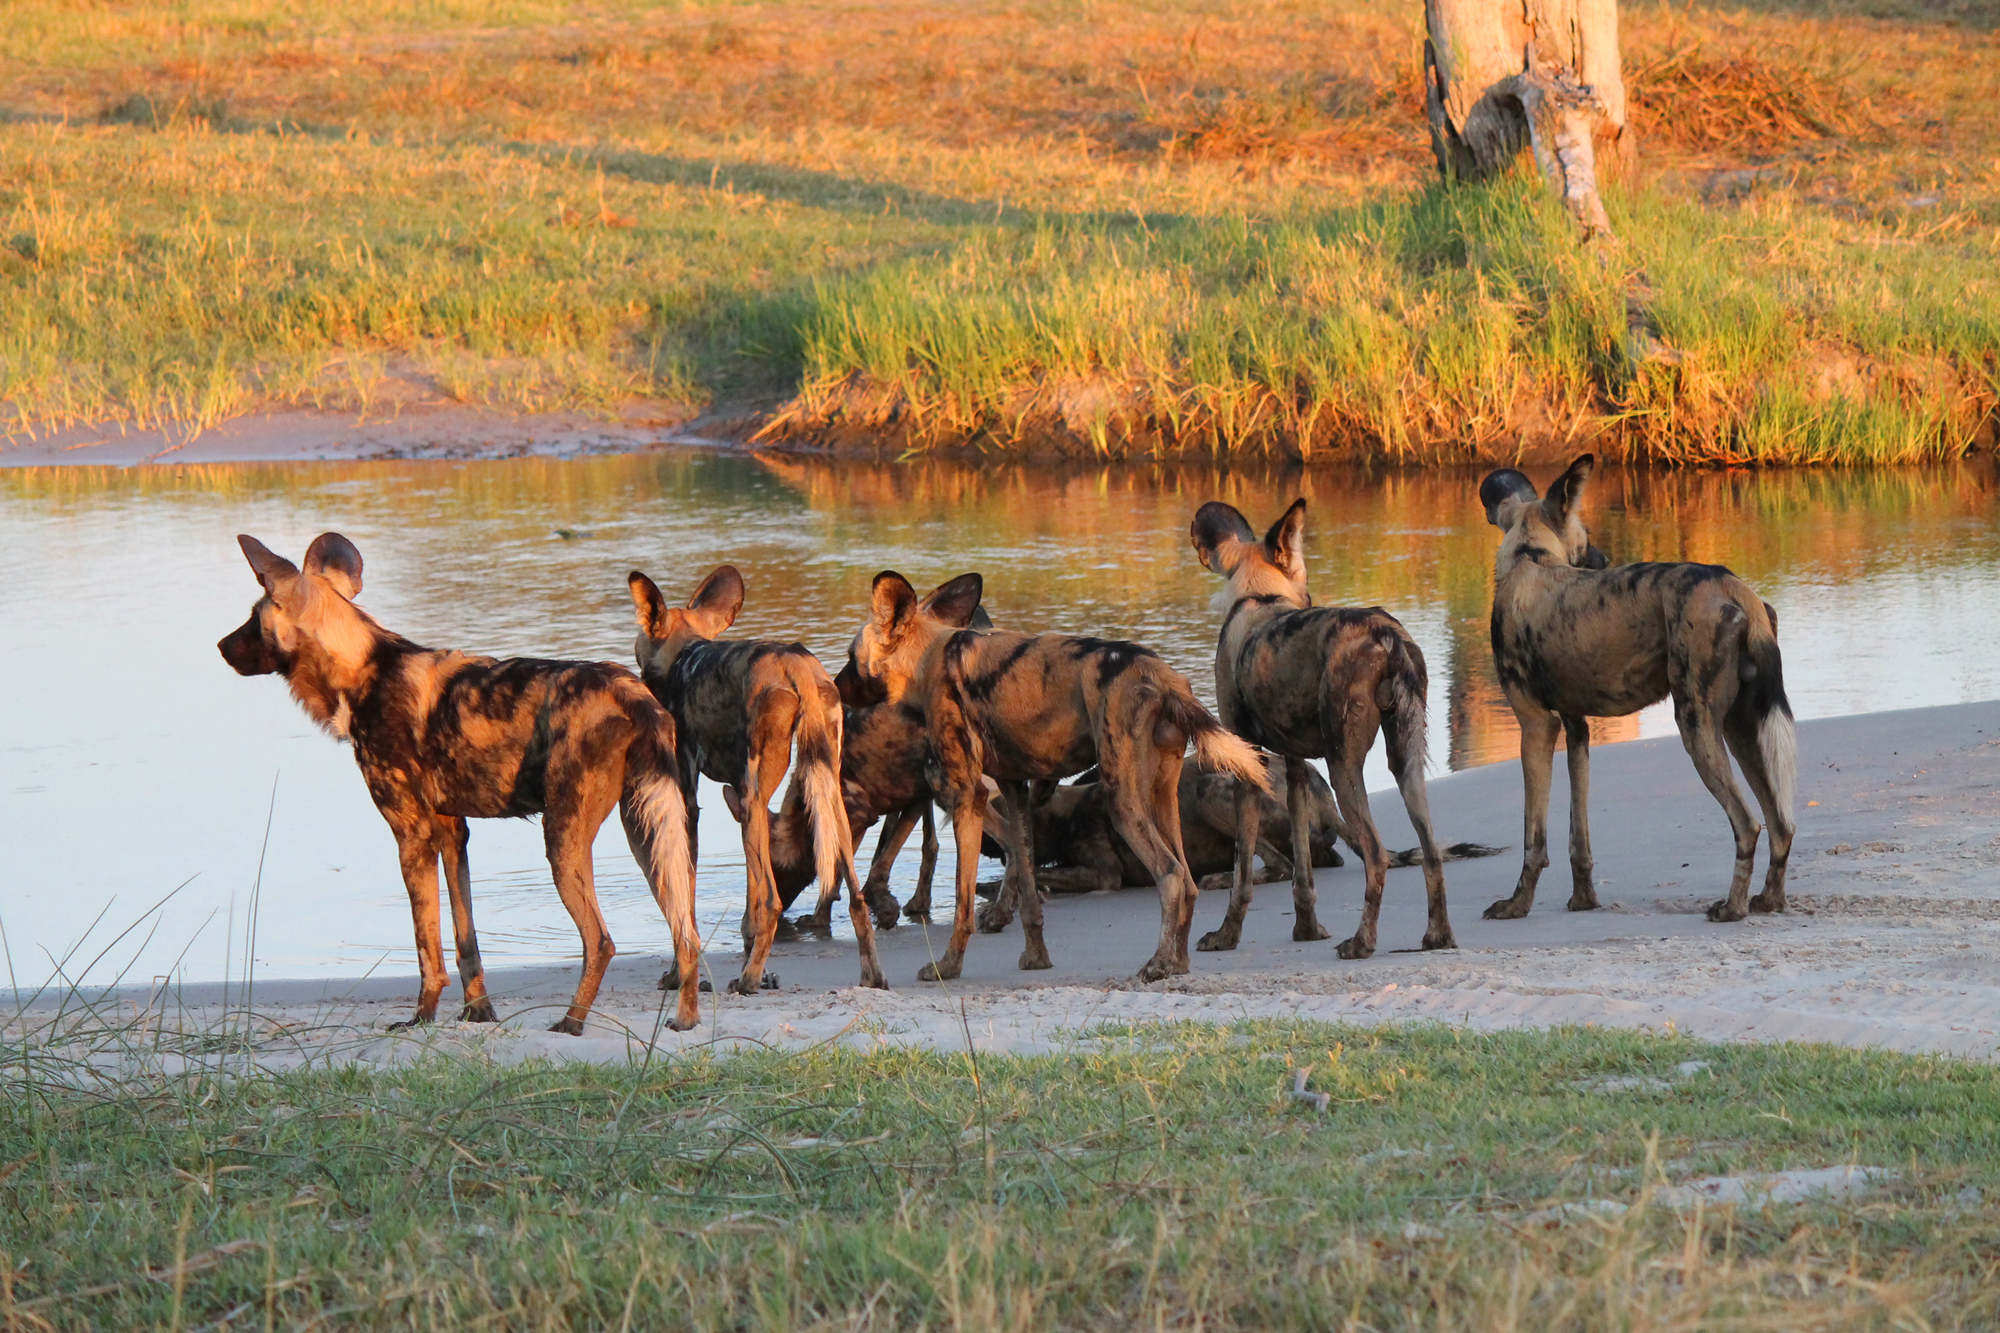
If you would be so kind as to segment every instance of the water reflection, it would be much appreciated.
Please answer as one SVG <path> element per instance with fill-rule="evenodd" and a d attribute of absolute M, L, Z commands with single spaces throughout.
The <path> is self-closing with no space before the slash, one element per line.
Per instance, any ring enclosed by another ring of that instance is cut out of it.
<path fill-rule="evenodd" d="M 1000 624 L 1132 638 L 1153 645 L 1209 693 L 1216 585 L 1187 549 L 1186 522 L 1203 499 L 1225 498 L 1261 524 L 1306 494 L 1311 581 L 1318 601 L 1385 605 L 1408 624 L 1431 662 L 1433 761 L 1442 769 L 1513 758 L 1516 733 L 1493 676 L 1485 629 L 1495 535 L 1472 500 L 1478 474 L 969 467 L 672 453 L 569 461 L 35 469 L 0 474 L 0 560 L 8 635 L 0 649 L 0 845 L 8 849 L 0 907 L 18 973 L 39 977 L 115 893 L 114 921 L 194 873 L 133 975 L 181 969 L 199 979 L 241 966 L 243 921 L 274 777 L 278 778 L 257 951 L 260 970 L 291 975 L 409 966 L 408 917 L 390 842 L 342 749 L 315 733 L 274 681 L 236 679 L 211 646 L 241 619 L 256 590 L 232 539 L 247 530 L 293 558 L 324 528 L 352 536 L 368 559 L 365 605 L 389 626 L 422 642 L 486 652 L 629 659 L 632 630 L 624 573 L 637 566 L 679 590 L 725 559 L 744 569 L 750 593 L 737 633 L 798 639 L 834 661 L 859 623 L 872 574 L 892 566 L 926 586 L 968 569 L 982 570 Z M 1727 562 L 1779 608 L 1791 699 L 1802 718 L 2000 696 L 2000 542 L 1994 469 L 1984 462 L 1924 472 L 1707 474 L 1600 471 L 1590 504 L 1596 541 L 1616 558 Z M 480 825 L 472 849 L 482 933 L 494 962 L 571 956 L 576 940 L 550 889 L 533 825 Z M 665 932 L 616 836 L 599 844 L 601 889 L 622 950 L 659 950 Z M 742 883 L 733 826 L 705 829 L 701 911 L 705 932 L 731 948 Z M 1599 724 L 1604 741 L 1672 730 L 1657 710 Z M 1369 785 L 1387 785 L 1378 750 Z"/>

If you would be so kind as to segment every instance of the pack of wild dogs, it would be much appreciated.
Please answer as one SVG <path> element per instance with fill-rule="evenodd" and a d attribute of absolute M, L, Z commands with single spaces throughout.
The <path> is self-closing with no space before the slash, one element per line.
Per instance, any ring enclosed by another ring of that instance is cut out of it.
<path fill-rule="evenodd" d="M 1158 655 L 1137 643 L 996 628 L 983 610 L 981 576 L 965 573 L 925 593 L 885 570 L 837 676 L 798 643 L 724 638 L 747 594 L 735 568 L 718 567 L 678 606 L 643 572 L 628 575 L 638 626 L 636 672 L 608 663 L 482 657 L 418 646 L 361 611 L 362 555 L 344 536 L 323 533 L 296 566 L 247 535 L 238 540 L 263 590 L 247 621 L 217 646 L 241 675 L 279 674 L 314 722 L 351 745 L 372 798 L 394 834 L 413 916 L 422 987 L 412 1024 L 433 1021 L 446 983 L 437 882 L 444 872 L 467 1021 L 494 1021 L 473 921 L 467 819 L 540 815 L 555 888 L 582 936 L 583 975 L 557 1031 L 579 1035 L 614 951 L 594 891 L 591 844 L 614 807 L 671 934 L 676 954 L 660 985 L 678 992 L 674 1028 L 698 1022 L 700 945 L 694 916 L 698 780 L 714 781 L 742 833 L 746 886 L 740 994 L 776 986 L 767 966 L 789 910 L 809 884 L 819 893 L 806 929 L 824 932 L 843 888 L 858 945 L 861 985 L 885 988 L 875 931 L 929 917 L 937 808 L 949 818 L 956 842 L 953 930 L 920 981 L 957 978 L 972 934 L 1022 923 L 1021 969 L 1049 968 L 1042 894 L 1151 885 L 1161 908 L 1159 942 L 1136 976 L 1148 981 L 1186 972 L 1199 881 L 1229 888 L 1227 911 L 1197 949 L 1235 949 L 1255 882 L 1292 881 L 1295 941 L 1322 940 L 1312 870 L 1339 863 L 1339 840 L 1359 859 L 1365 890 L 1359 929 L 1333 950 L 1343 960 L 1370 957 L 1389 865 L 1422 864 L 1429 912 L 1422 948 L 1453 948 L 1443 862 L 1496 849 L 1437 842 L 1426 797 L 1426 660 L 1404 626 L 1384 609 L 1316 606 L 1307 588 L 1302 498 L 1261 536 L 1235 507 L 1212 500 L 1194 514 L 1188 534 L 1199 565 L 1219 577 L 1215 715 Z M 1612 564 L 1590 542 L 1581 506 L 1595 460 L 1583 455 L 1541 494 L 1519 470 L 1493 471 L 1478 491 L 1488 521 L 1500 530 L 1490 630 L 1498 677 L 1520 725 L 1525 804 L 1522 870 L 1514 893 L 1486 909 L 1488 919 L 1526 916 L 1548 857 L 1545 821 L 1556 736 L 1566 737 L 1571 797 L 1571 911 L 1597 907 L 1588 824 L 1589 717 L 1625 715 L 1671 695 L 1685 749 L 1731 823 L 1737 859 L 1728 895 L 1708 910 L 1716 922 L 1784 909 L 1796 759 L 1772 608 L 1725 567 L 1687 563 Z M 1420 847 L 1391 857 L 1372 822 L 1362 766 L 1378 734 Z M 899 905 L 887 882 L 895 855 L 921 825 L 923 859 L 914 896 Z M 992 901 L 976 911 L 983 846 L 1007 865 Z M 865 884 L 855 873 L 854 840 L 879 821 L 884 827 Z M 1769 828 L 1763 892 L 1748 894 L 1758 833 Z M 1762 811 L 1761 826 L 1736 787 L 1732 754 Z"/>

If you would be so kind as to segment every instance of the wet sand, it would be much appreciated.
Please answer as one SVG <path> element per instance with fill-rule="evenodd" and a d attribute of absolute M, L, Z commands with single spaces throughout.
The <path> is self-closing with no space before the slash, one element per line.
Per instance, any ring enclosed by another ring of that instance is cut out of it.
<path fill-rule="evenodd" d="M 660 1053 L 753 1042 L 793 1049 L 827 1041 L 1023 1053 L 1070 1050 L 1090 1027 L 1107 1022 L 1293 1017 L 1363 1023 L 1430 1021 L 1481 1029 L 1581 1024 L 1666 1030 L 1714 1040 L 1792 1040 L 2000 1058 L 2000 701 L 1800 723 L 1799 835 L 1792 855 L 1791 911 L 1732 924 L 1710 924 L 1701 911 L 1727 888 L 1732 853 L 1727 823 L 1673 737 L 1594 749 L 1591 808 L 1601 911 L 1567 912 L 1567 779 L 1558 763 L 1549 827 L 1554 863 L 1527 920 L 1488 923 L 1479 912 L 1511 890 L 1519 868 L 1520 770 L 1509 762 L 1433 779 L 1430 793 L 1441 836 L 1510 847 L 1504 856 L 1447 865 L 1458 950 L 1414 953 L 1423 923 L 1421 870 L 1391 870 L 1377 956 L 1361 963 L 1336 959 L 1332 942 L 1292 943 L 1286 886 L 1263 886 L 1235 953 L 1195 954 L 1192 975 L 1141 987 L 1129 975 L 1151 951 L 1158 922 L 1156 899 L 1146 890 L 1051 898 L 1046 915 L 1053 971 L 1018 972 L 1019 930 L 973 938 L 962 979 L 947 985 L 917 983 L 917 971 L 949 929 L 904 925 L 879 937 L 892 992 L 857 990 L 851 944 L 781 943 L 772 961 L 783 988 L 754 997 L 704 994 L 701 1029 L 657 1035 Z M 507 1063 L 536 1057 L 606 1061 L 640 1057 L 658 1029 L 661 957 L 636 954 L 616 959 L 585 1038 L 546 1034 L 576 980 L 574 963 L 489 973 L 502 1025 L 443 1023 L 411 1035 L 384 1033 L 414 1002 L 415 976 L 382 974 L 350 981 L 256 981 L 255 1004 L 264 1062 L 277 1066 L 322 1060 L 393 1063 L 451 1050 Z M 1349 865 L 1317 873 L 1322 918 L 1338 939 L 1359 917 L 1360 873 Z M 165 1025 L 199 1028 L 222 1022 L 221 986 L 186 986 L 162 1005 Z M 1414 841 L 1393 793 L 1374 794 L 1374 813 L 1391 847 Z M 1211 892 L 1197 906 L 1195 935 L 1217 924 L 1226 900 Z M 719 982 L 736 972 L 735 953 L 708 959 Z M 137 1018 L 149 997 L 129 991 L 114 1006 Z"/>

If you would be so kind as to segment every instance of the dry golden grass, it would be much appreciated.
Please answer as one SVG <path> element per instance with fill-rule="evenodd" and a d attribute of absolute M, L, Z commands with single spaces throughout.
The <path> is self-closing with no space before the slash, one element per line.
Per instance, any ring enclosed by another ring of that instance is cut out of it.
<path fill-rule="evenodd" d="M 154 314 L 86 276 L 60 279 L 32 255 L 42 214 L 100 215 L 99 248 L 130 258 L 154 233 L 225 215 L 298 269 L 315 246 L 352 249 L 387 229 L 438 236 L 496 210 L 629 237 L 614 266 L 578 269 L 552 290 L 490 289 L 511 313 L 552 299 L 581 338 L 509 315 L 494 326 L 374 315 L 396 283 L 439 282 L 462 298 L 549 268 L 541 245 L 443 239 L 328 326 L 261 332 L 273 298 L 250 290 L 201 342 L 232 349 L 197 377 L 181 351 L 106 351 L 102 335 L 73 338 L 0 383 L 22 424 L 69 416 L 234 410 L 275 387 L 325 384 L 328 367 L 384 358 L 430 374 L 445 359 L 470 399 L 511 403 L 531 380 L 536 404 L 606 404 L 625 394 L 785 400 L 810 419 L 817 404 L 888 394 L 912 442 L 1028 440 L 980 423 L 1047 420 L 1075 447 L 1322 449 L 1426 458 L 1613 430 L 1638 453 L 1723 460 L 1764 457 L 1797 418 L 1818 442 L 1786 457 L 1831 457 L 1844 420 L 1814 405 L 1833 388 L 1868 419 L 1866 456 L 1920 457 L 1973 439 L 1995 393 L 1976 328 L 1939 299 L 1909 305 L 1910 284 L 1984 301 L 1976 274 L 2000 248 L 2000 123 L 1989 113 L 2000 16 L 1995 0 L 1812 7 L 1771 0 L 1737 10 L 1628 5 L 1623 19 L 1642 175 L 1628 218 L 1685 232 L 1756 296 L 1779 335 L 1762 358 L 1681 335 L 1695 359 L 1684 376 L 1632 373 L 1587 337 L 1510 336 L 1551 311 L 1486 293 L 1519 277 L 1485 269 L 1494 238 L 1431 246 L 1383 291 L 1338 294 L 1343 319 L 1454 327 L 1378 354 L 1405 359 L 1328 393 L 1255 364 L 1272 344 L 1335 365 L 1290 330 L 1244 329 L 1249 345 L 1200 370 L 1169 319 L 1082 354 L 955 333 L 956 393 L 883 389 L 877 369 L 915 354 L 883 344 L 863 359 L 825 360 L 813 341 L 868 275 L 950 294 L 968 265 L 1006 275 L 1016 243 L 1040 228 L 1133 280 L 1105 301 L 1143 321 L 1155 290 L 1227 291 L 1268 281 L 1278 298 L 1319 278 L 1267 269 L 1256 239 L 1273 229 L 1368 234 L 1370 210 L 1413 208 L 1433 175 L 1420 108 L 1421 6 L 1296 0 L 1093 0 L 671 5 L 609 0 L 582 11 L 547 0 L 347 0 L 284 11 L 263 0 L 143 0 L 107 9 L 18 0 L 0 37 L 0 112 L 68 124 L 0 126 L 0 223 L 34 243 L 0 247 L 0 278 L 42 324 L 155 326 Z M 222 140 L 281 132 L 310 169 L 259 179 Z M 1207 272 L 1184 244 L 1139 254 L 1121 243 L 1207 226 Z M 1902 330 L 1867 328 L 1854 315 L 1876 292 L 1905 312 Z M 346 175 L 377 181 L 365 205 L 297 181 Z M 980 293 L 1046 306 L 1046 294 L 993 279 Z M 1639 236 L 1634 259 L 1664 289 L 1676 280 Z M 1104 386 L 1137 384 L 1146 396 L 1099 411 Z M 105 185 L 130 170 L 153 183 L 126 196 Z M 1698 311 L 1705 296 L 1667 290 L 1662 306 Z M 470 183 L 446 200 L 421 183 L 442 176 Z M 1903 251 L 1888 277 L 1872 273 L 1883 246 Z M 536 162 L 531 200 L 517 186 L 521 158 Z M 1560 319 L 1592 325 L 1597 295 Z M 511 366 L 487 383 L 467 365 Z"/>

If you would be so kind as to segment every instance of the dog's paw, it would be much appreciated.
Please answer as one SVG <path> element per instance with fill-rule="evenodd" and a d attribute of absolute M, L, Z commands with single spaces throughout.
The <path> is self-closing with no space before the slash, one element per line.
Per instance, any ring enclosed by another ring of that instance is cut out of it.
<path fill-rule="evenodd" d="M 484 997 L 466 1005 L 459 1016 L 461 1022 L 480 1023 L 495 1023 L 499 1021 L 490 999 Z"/>
<path fill-rule="evenodd" d="M 1528 913 L 1530 905 L 1511 897 L 1494 902 L 1482 913 L 1484 920 L 1514 920 L 1524 918 Z"/>
<path fill-rule="evenodd" d="M 1346 960 L 1359 960 L 1371 957 L 1374 951 L 1374 944 L 1363 941 L 1358 934 L 1339 943 L 1335 950 L 1337 957 Z"/>
<path fill-rule="evenodd" d="M 925 964 L 919 971 L 918 978 L 919 982 L 929 982 L 945 980 L 955 980 L 960 976 L 961 964 L 957 962 L 945 961 Z"/>
<path fill-rule="evenodd" d="M 1728 899 L 1716 901 L 1707 910 L 1706 914 L 1708 921 L 1722 923 L 1741 921 L 1747 915 L 1746 911 L 1732 910 Z"/>
<path fill-rule="evenodd" d="M 1313 942 L 1330 938 L 1330 933 L 1315 920 L 1307 919 L 1295 923 L 1291 937 L 1296 942 Z"/>
<path fill-rule="evenodd" d="M 713 985 L 710 980 L 704 979 L 699 982 L 697 989 L 699 993 L 713 993 Z"/>
<path fill-rule="evenodd" d="M 759 989 L 769 991 L 776 991 L 780 989 L 780 981 L 777 973 L 767 971 L 762 975 L 759 985 Z"/>
<path fill-rule="evenodd" d="M 584 1029 L 582 1020 L 566 1016 L 550 1026 L 549 1032 L 581 1037 Z"/>
<path fill-rule="evenodd" d="M 1047 970 L 1053 968 L 1053 963 L 1046 949 L 1028 949 L 1021 953 L 1017 961 L 1018 970 Z"/>
<path fill-rule="evenodd" d="M 1760 914 L 1784 912 L 1786 908 L 1785 899 L 1781 896 L 1774 897 L 1767 893 L 1762 892 L 1750 898 L 1748 904 L 1750 912 Z"/>
<path fill-rule="evenodd" d="M 989 907 L 980 911 L 976 918 L 976 927 L 979 933 L 988 934 L 995 934 L 1004 932 L 1013 920 L 1013 913 L 1003 912 Z"/>
<path fill-rule="evenodd" d="M 1198 939 L 1196 946 L 1197 951 L 1206 952 L 1232 951 L 1237 948 L 1240 942 L 1240 931 L 1233 932 L 1221 928 L 1206 933 Z"/>
<path fill-rule="evenodd" d="M 1423 937 L 1421 946 L 1423 950 L 1428 951 L 1442 949 L 1454 949 L 1458 947 L 1452 933 L 1448 931 L 1439 934 L 1428 933 Z"/>
<path fill-rule="evenodd" d="M 434 1015 L 420 1012 L 410 1019 L 393 1022 L 387 1025 L 386 1030 L 392 1032 L 404 1031 L 428 1025 L 434 1022 Z"/>

